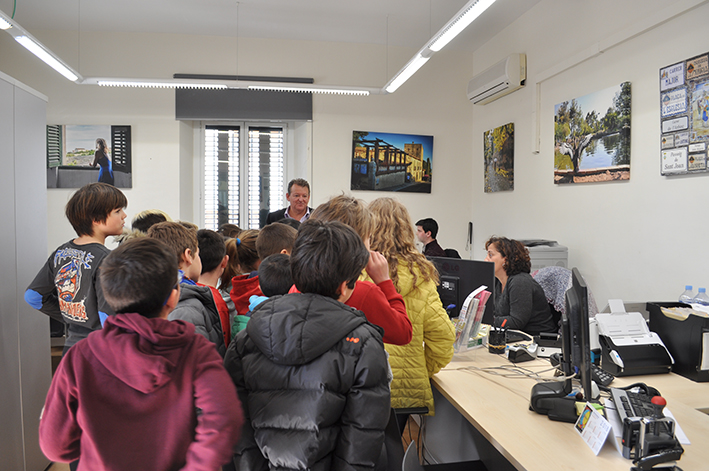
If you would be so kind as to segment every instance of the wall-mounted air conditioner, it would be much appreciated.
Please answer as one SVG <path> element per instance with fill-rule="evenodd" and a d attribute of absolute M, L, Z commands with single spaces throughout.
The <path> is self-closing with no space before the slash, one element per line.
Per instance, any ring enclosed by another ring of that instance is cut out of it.
<path fill-rule="evenodd" d="M 511 55 L 472 78 L 468 84 L 467 93 L 469 100 L 476 104 L 483 105 L 495 100 L 516 90 L 524 86 L 526 78 L 526 55 L 522 53 L 516 53 Z"/>

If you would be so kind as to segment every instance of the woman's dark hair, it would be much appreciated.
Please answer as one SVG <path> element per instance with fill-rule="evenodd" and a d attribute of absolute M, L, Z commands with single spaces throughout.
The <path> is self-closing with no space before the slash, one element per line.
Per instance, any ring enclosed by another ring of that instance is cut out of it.
<path fill-rule="evenodd" d="M 178 269 L 177 258 L 171 249 L 161 241 L 145 237 L 127 241 L 111 252 L 102 262 L 99 272 L 101 286 L 106 300 L 116 313 L 138 313 L 149 318 L 158 316 L 175 286 L 176 288 Z"/>
<path fill-rule="evenodd" d="M 526 247 L 519 241 L 502 237 L 491 236 L 485 244 L 486 251 L 489 246 L 494 244 L 495 248 L 506 261 L 503 267 L 508 276 L 512 276 L 522 272 L 526 273 L 530 273 L 531 269 L 531 261 Z"/>
<path fill-rule="evenodd" d="M 358 278 L 362 271 L 368 263 L 370 255 L 359 235 L 350 227 L 340 222 L 334 221 L 328 222 L 310 219 L 300 226 L 291 257 L 291 271 L 294 283 L 301 293 L 313 293 L 336 299 L 340 298 L 339 286 L 346 281 L 348 288 L 353 289 Z"/>

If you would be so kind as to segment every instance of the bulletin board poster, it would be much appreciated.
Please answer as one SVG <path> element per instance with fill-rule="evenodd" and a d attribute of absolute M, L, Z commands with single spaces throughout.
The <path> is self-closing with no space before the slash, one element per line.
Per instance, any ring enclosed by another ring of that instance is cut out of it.
<path fill-rule="evenodd" d="M 707 156 L 709 141 L 709 52 L 660 69 L 661 169 L 661 175 L 672 175 L 702 173 L 708 173 Z"/>

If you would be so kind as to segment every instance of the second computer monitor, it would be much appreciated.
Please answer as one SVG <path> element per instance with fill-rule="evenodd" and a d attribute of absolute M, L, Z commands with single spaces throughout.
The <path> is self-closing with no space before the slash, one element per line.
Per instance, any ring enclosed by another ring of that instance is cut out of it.
<path fill-rule="evenodd" d="M 438 290 L 443 306 L 447 309 L 451 318 L 457 317 L 463 303 L 469 294 L 482 285 L 486 286 L 491 295 L 486 304 L 482 323 L 492 324 L 494 316 L 494 266 L 492 262 L 441 257 L 428 257 L 435 265 L 439 272 L 440 278 L 440 283 Z"/>

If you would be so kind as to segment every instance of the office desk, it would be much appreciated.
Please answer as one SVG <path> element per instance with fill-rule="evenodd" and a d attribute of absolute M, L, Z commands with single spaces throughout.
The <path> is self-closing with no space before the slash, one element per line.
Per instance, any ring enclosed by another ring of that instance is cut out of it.
<path fill-rule="evenodd" d="M 633 462 L 623 458 L 612 444 L 606 443 L 597 458 L 574 430 L 572 424 L 553 421 L 528 409 L 531 388 L 536 383 L 533 379 L 522 377 L 514 379 L 465 368 L 470 367 L 483 368 L 513 365 L 503 356 L 490 354 L 486 349 L 480 348 L 455 356 L 450 364 L 432 378 L 435 387 L 515 469 L 528 471 L 565 470 L 579 470 L 628 471 Z M 692 443 L 686 447 L 679 465 L 686 471 L 707 469 L 709 461 L 709 416 L 696 410 L 697 406 L 709 406 L 709 384 L 698 384 L 691 396 L 691 406 L 682 402 L 682 390 L 684 378 L 673 375 L 653 375 L 642 377 L 616 378 L 612 386 L 644 381 L 659 389 L 667 400 L 668 406 Z M 546 359 L 518 364 L 535 372 L 551 367 Z M 698 395 L 701 390 L 705 391 L 703 399 Z M 552 376 L 548 371 L 544 376 Z"/>

